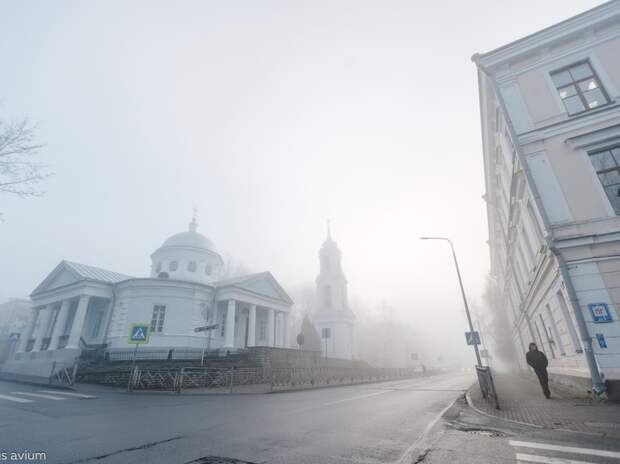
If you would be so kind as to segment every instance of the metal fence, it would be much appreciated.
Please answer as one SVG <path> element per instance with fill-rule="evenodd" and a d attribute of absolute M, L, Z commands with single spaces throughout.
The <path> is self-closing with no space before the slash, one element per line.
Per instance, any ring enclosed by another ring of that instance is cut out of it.
<path fill-rule="evenodd" d="M 237 367 L 225 368 L 203 367 L 159 368 L 143 368 L 135 366 L 131 369 L 109 371 L 102 371 L 100 375 L 107 376 L 108 382 L 118 385 L 125 382 L 129 390 L 154 390 L 171 391 L 179 393 L 184 389 L 200 388 L 209 389 L 213 392 L 254 392 L 281 391 L 308 388 L 317 388 L 334 385 L 348 385 L 420 377 L 424 375 L 422 371 L 414 369 L 384 368 L 335 368 L 331 367 L 315 368 L 241 368 Z M 243 388 L 253 386 L 251 389 Z M 100 379 L 105 383 L 105 378 Z"/>
<path fill-rule="evenodd" d="M 492 376 L 490 367 L 486 366 L 476 366 L 477 375 L 482 395 L 484 399 L 491 400 L 495 402 L 495 408 L 499 410 L 500 408 L 498 396 L 495 387 Z"/>
<path fill-rule="evenodd" d="M 71 386 L 74 384 L 78 365 L 76 362 L 68 363 L 70 362 L 58 362 L 54 361 L 50 372 L 49 379 L 49 384 L 62 385 L 66 385 Z"/>

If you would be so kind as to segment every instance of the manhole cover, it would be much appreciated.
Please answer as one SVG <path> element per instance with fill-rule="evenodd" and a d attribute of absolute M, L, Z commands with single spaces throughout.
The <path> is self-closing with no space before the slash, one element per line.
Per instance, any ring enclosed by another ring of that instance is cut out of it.
<path fill-rule="evenodd" d="M 249 461 L 239 460 L 234 458 L 215 456 L 206 456 L 189 462 L 185 464 L 256 464 Z"/>
<path fill-rule="evenodd" d="M 507 434 L 498 431 L 490 430 L 468 430 L 467 432 L 472 434 L 489 437 L 495 438 L 498 437 L 505 437 L 506 435 Z"/>

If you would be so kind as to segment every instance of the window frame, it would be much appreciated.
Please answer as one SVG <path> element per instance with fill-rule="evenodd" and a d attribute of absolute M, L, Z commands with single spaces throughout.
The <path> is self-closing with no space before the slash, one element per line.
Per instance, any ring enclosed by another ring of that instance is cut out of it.
<path fill-rule="evenodd" d="M 152 315 L 150 325 L 151 334 L 162 333 L 165 321 L 166 311 L 166 304 L 155 303 L 153 304 Z"/>
<path fill-rule="evenodd" d="M 605 198 L 613 211 L 615 216 L 620 216 L 620 200 L 617 208 L 610 198 L 606 187 L 618 186 L 618 192 L 620 192 L 620 183 L 608 185 L 604 184 L 600 176 L 606 174 L 616 171 L 620 176 L 620 154 L 617 159 L 613 151 L 615 150 L 620 152 L 620 143 L 615 143 L 615 144 L 591 150 L 586 152 L 588 159 L 596 178 Z M 595 165 L 592 159 L 593 156 L 599 155 L 608 152 L 611 154 L 612 158 L 616 164 L 614 167 L 606 168 L 599 170 Z"/>
<path fill-rule="evenodd" d="M 551 82 L 560 101 L 567 115 L 571 117 L 583 114 L 587 112 L 595 110 L 613 103 L 613 102 L 591 60 L 587 58 L 572 63 L 557 69 L 550 70 L 549 75 Z M 596 82 L 605 100 L 604 104 L 594 107 L 590 107 L 579 85 L 581 83 L 593 78 Z M 583 110 L 571 113 L 568 108 L 564 100 L 560 94 L 560 90 L 573 85 L 576 91 L 574 96 L 578 96 L 580 101 L 584 108 Z M 578 80 L 574 80 L 569 70 L 585 64 L 588 66 L 592 72 L 591 76 Z M 562 86 L 558 86 L 553 79 L 554 76 L 567 71 L 568 71 L 571 78 L 571 82 Z"/>

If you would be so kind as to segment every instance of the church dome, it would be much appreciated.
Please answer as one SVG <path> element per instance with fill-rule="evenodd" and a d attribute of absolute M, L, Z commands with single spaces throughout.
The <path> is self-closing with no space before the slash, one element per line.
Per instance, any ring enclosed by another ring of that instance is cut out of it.
<path fill-rule="evenodd" d="M 214 251 L 214 245 L 212 241 L 195 230 L 190 229 L 189 231 L 178 233 L 168 238 L 162 245 L 162 247 L 189 247 L 206 249 Z"/>
<path fill-rule="evenodd" d="M 151 277 L 166 278 L 206 283 L 219 279 L 223 266 L 223 261 L 221 257 L 215 250 L 213 242 L 203 235 L 197 232 L 198 225 L 194 217 L 189 225 L 189 230 L 172 235 L 151 255 Z"/>

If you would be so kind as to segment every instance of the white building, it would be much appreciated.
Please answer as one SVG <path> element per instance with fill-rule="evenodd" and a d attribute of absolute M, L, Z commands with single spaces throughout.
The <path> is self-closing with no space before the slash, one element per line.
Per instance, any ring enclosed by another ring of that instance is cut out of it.
<path fill-rule="evenodd" d="M 355 328 L 355 316 L 348 306 L 347 287 L 347 281 L 341 266 L 341 252 L 332 238 L 328 227 L 327 238 L 319 252 L 320 264 L 320 272 L 316 279 L 317 309 L 314 320 L 315 324 L 321 336 L 323 355 L 330 358 L 357 359 L 357 352 Z"/>
<path fill-rule="evenodd" d="M 561 381 L 592 383 L 596 389 L 602 389 L 602 379 L 620 381 L 620 134 L 620 2 L 613 1 L 492 51 L 473 57 L 478 69 L 491 266 L 502 308 L 496 309 L 507 311 L 521 367 L 525 369 L 524 355 L 529 342 L 535 341 L 549 359 L 551 377 Z"/>
<path fill-rule="evenodd" d="M 233 351 L 254 346 L 288 347 L 288 318 L 293 302 L 270 273 L 266 272 L 222 280 L 223 261 L 210 240 L 197 231 L 197 224 L 193 219 L 188 231 L 171 236 L 151 256 L 151 276 L 144 278 L 137 278 L 77 263 L 62 261 L 31 294 L 33 309 L 32 322 L 23 334 L 19 349 L 13 360 L 7 362 L 1 371 L 6 374 L 49 375 L 51 363 L 72 363 L 85 347 L 102 346 L 112 360 L 134 347 L 129 342 L 130 325 L 134 323 L 149 323 L 151 330 L 149 343 L 140 348 L 140 352 L 151 351 L 166 353 L 170 350 L 201 350 L 207 342 L 207 332 L 195 333 L 194 328 L 217 323 L 218 328 L 211 332 L 210 347 Z"/>

